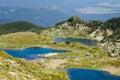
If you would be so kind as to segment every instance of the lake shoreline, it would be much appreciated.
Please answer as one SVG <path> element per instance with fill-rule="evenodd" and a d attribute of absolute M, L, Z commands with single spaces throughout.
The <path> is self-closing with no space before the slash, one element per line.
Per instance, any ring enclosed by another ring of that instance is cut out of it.
<path fill-rule="evenodd" d="M 109 79 L 110 76 L 110 80 L 119 80 L 120 79 L 120 76 L 114 75 L 113 74 L 110 74 L 110 72 L 107 71 L 103 71 L 103 70 L 95 70 L 95 69 L 85 69 L 85 68 L 69 68 L 67 69 L 67 74 L 68 74 L 70 80 L 79 80 L 80 79 L 80 75 L 81 75 L 81 79 L 88 80 L 90 79 L 90 80 L 97 80 L 97 79 L 99 80 L 98 78 L 103 79 L 104 80 L 104 77 L 106 79 L 108 78 Z M 89 77 L 87 76 L 87 73 L 90 73 L 90 74 L 88 74 L 88 75 L 91 75 L 91 76 L 89 76 Z M 72 75 L 73 74 L 76 73 L 76 75 Z M 92 75 L 92 73 L 95 74 L 95 75 Z M 100 73 L 97 75 L 97 73 Z M 78 71 L 80 71 L 79 73 Z M 76 75 L 78 75 L 77 77 Z M 87 71 L 89 71 L 87 72 Z M 75 72 L 73 73 L 73 72 Z M 85 76 L 83 77 L 83 76 Z M 93 76 L 91 77 L 91 76 Z M 78 70 L 78 71 L 77 70 Z M 81 72 L 81 73 L 80 73 Z M 85 72 L 85 73 L 84 72 Z M 96 76 L 95 76 L 96 75 Z M 75 77 L 74 76 L 75 76 Z M 98 76 L 99 76 L 99 77 Z M 88 78 L 87 77 L 88 77 Z"/>

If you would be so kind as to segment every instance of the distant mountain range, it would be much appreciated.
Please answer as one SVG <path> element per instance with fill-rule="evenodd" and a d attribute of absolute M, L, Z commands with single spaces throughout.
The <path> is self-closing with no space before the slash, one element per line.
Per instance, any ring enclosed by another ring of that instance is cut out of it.
<path fill-rule="evenodd" d="M 60 11 L 53 10 L 41 8 L 39 9 L 22 8 L 10 7 L 0 7 L 0 23 L 4 23 L 9 22 L 18 21 L 22 20 L 20 21 L 27 21 L 32 22 L 39 25 L 46 26 L 51 26 L 55 24 L 55 23 L 64 19 L 68 17 L 69 15 L 67 13 Z"/>

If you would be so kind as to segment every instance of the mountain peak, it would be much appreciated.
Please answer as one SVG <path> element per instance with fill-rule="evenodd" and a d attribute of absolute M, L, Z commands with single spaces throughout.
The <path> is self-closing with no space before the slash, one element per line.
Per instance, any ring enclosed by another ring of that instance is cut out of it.
<path fill-rule="evenodd" d="M 76 26 L 76 24 L 81 24 L 86 23 L 84 21 L 77 16 L 71 16 L 70 18 L 64 21 L 62 21 L 56 24 L 56 26 L 61 25 L 67 23 L 67 25 L 74 26 Z"/>
<path fill-rule="evenodd" d="M 80 18 L 76 16 L 73 16 L 71 17 L 66 21 L 70 22 L 77 21 L 79 18 L 80 20 Z"/>
<path fill-rule="evenodd" d="M 66 21 L 70 23 L 70 25 L 75 26 L 77 24 L 83 24 L 85 22 L 83 20 L 76 16 L 73 16 L 71 17 Z"/>
<path fill-rule="evenodd" d="M 77 19 L 81 19 L 80 18 L 76 16 L 73 16 L 68 19 L 69 22 L 76 21 Z"/>

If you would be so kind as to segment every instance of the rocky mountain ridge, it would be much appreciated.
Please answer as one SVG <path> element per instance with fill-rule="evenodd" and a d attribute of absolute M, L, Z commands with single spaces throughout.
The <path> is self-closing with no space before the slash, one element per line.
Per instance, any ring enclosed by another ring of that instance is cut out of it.
<path fill-rule="evenodd" d="M 74 35 L 70 37 L 74 37 L 79 38 L 77 37 L 84 38 L 91 38 L 97 40 L 99 46 L 100 46 L 104 47 L 111 56 L 114 57 L 114 55 L 116 56 L 120 54 L 120 17 L 114 18 L 108 20 L 104 23 L 100 21 L 94 20 L 92 20 L 88 22 L 86 22 L 82 20 L 78 17 L 77 16 L 73 16 L 67 20 L 57 23 L 56 26 L 57 29 L 53 28 L 52 27 L 51 32 L 54 32 L 54 29 L 56 32 L 56 33 L 60 34 L 61 32 L 62 36 L 63 36 L 67 37 L 63 34 L 69 34 Z M 57 32 L 56 30 L 57 30 L 59 31 Z"/>

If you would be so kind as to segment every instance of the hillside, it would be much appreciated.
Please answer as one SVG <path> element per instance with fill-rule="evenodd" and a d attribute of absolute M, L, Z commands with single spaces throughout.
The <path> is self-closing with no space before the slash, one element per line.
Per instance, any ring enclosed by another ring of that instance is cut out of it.
<path fill-rule="evenodd" d="M 78 17 L 77 16 L 73 16 L 68 19 L 64 21 L 62 21 L 56 24 L 55 26 L 59 26 L 66 23 L 70 26 L 76 26 L 76 24 L 84 24 L 84 21 Z"/>
<path fill-rule="evenodd" d="M 110 29 L 115 30 L 119 28 L 120 28 L 120 17 L 115 17 L 117 18 L 114 18 L 107 20 L 104 24 L 106 28 Z"/>
<path fill-rule="evenodd" d="M 104 23 L 100 21 L 96 20 L 92 20 L 88 22 L 86 22 L 82 20 L 78 17 L 77 16 L 73 16 L 68 19 L 64 21 L 60 22 L 55 25 L 56 26 L 49 29 L 42 31 L 42 35 L 49 37 L 56 38 L 54 37 L 65 38 L 86 38 L 93 39 L 97 41 L 98 45 L 102 46 L 105 50 L 106 48 L 108 52 L 112 56 L 111 54 L 115 54 L 119 55 L 120 53 L 120 47 L 119 49 L 120 43 L 120 19 L 119 17 L 113 18 L 112 18 L 108 20 Z"/>
<path fill-rule="evenodd" d="M 65 71 L 61 71 L 63 70 L 59 71 L 50 69 L 46 69 L 42 67 L 41 66 L 36 64 L 29 61 L 24 60 L 15 58 L 10 56 L 5 52 L 4 51 L 0 51 L 0 80 L 68 80 L 67 75 L 66 77 Z"/>
<path fill-rule="evenodd" d="M 9 48 L 21 48 L 33 46 L 39 46 L 48 44 L 52 43 L 52 40 L 43 36 L 40 36 L 39 34 L 32 32 L 15 32 L 17 33 L 13 33 L 0 36 L 0 47 Z"/>
<path fill-rule="evenodd" d="M 106 29 L 111 30 L 112 34 L 107 36 L 105 36 L 105 38 L 101 41 L 102 47 L 103 45 L 105 49 L 109 52 L 112 57 L 114 57 L 120 55 L 120 18 L 111 18 L 113 19 L 109 19 L 109 20 L 105 22 L 105 25 Z"/>
<path fill-rule="evenodd" d="M 71 17 L 66 20 L 59 22 L 53 27 L 49 29 L 42 31 L 42 33 L 41 34 L 45 36 L 54 38 L 55 37 L 71 38 L 81 38 L 79 37 L 84 38 L 89 38 L 89 37 L 88 33 L 92 30 L 90 28 L 85 25 L 85 21 L 84 21 L 78 17 L 77 16 L 73 16 Z"/>
<path fill-rule="evenodd" d="M 103 29 L 104 27 L 104 23 L 98 20 L 91 20 L 87 22 L 86 21 L 85 25 L 91 28 L 90 34 L 91 33 L 97 29 L 99 28 Z"/>
<path fill-rule="evenodd" d="M 0 35 L 5 34 L 7 34 L 17 32 L 22 32 L 29 31 L 33 32 L 40 33 L 40 31 L 44 29 L 43 27 L 39 26 L 36 25 L 29 22 L 23 21 L 16 21 L 18 22 L 13 22 L 5 24 L 0 24 Z"/>
<path fill-rule="evenodd" d="M 114 37 L 117 41 L 119 38 L 119 29 L 117 29 L 112 33 L 110 35 L 109 31 L 111 32 L 111 29 L 108 29 L 102 28 L 98 26 L 94 29 L 96 32 L 94 35 L 97 37 L 103 36 L 104 39 L 103 40 L 105 39 L 105 41 L 101 42 L 99 48 L 99 46 L 87 46 L 83 44 L 79 43 L 71 42 L 54 42 L 52 39 L 52 38 L 57 37 L 61 38 L 62 37 L 82 38 L 91 38 L 91 36 L 89 35 L 95 32 L 91 32 L 92 28 L 92 26 L 86 26 L 85 23 L 79 23 L 78 25 L 78 22 L 81 22 L 81 19 L 76 19 L 77 17 L 76 18 L 72 17 L 73 18 L 72 20 L 74 21 L 69 20 L 69 24 L 64 23 L 52 28 L 48 28 L 47 30 L 43 30 L 40 35 L 34 32 L 28 32 L 30 31 L 24 32 L 17 32 L 4 35 L 1 35 L 0 38 L 0 48 L 19 48 L 38 47 L 42 47 L 56 49 L 58 49 L 69 50 L 73 52 L 67 52 L 64 54 L 60 54 L 49 56 L 48 55 L 50 54 L 46 54 L 42 55 L 47 57 L 45 58 L 41 59 L 36 59 L 32 61 L 28 61 L 21 59 L 19 59 L 9 56 L 4 52 L 0 52 L 0 71 L 0 78 L 8 80 L 11 79 L 15 79 L 17 80 L 17 78 L 29 80 L 33 79 L 38 80 L 68 80 L 68 79 L 65 72 L 66 68 L 87 68 L 94 69 L 105 70 L 109 71 L 113 74 L 115 74 L 120 75 L 120 64 L 119 66 L 120 61 L 120 57 L 118 57 L 114 59 L 108 56 L 108 53 L 102 48 L 100 48 L 101 46 L 104 47 L 102 44 L 106 43 L 107 39 L 111 41 L 112 39 L 114 43 L 115 41 L 111 38 Z M 110 45 L 105 44 L 106 48 L 110 50 L 108 51 L 111 51 L 110 43 Z M 113 50 L 115 48 L 117 48 L 118 51 L 119 49 L 119 45 L 117 46 L 115 45 L 114 48 L 112 47 Z M 75 20 L 79 21 L 74 23 L 74 26 L 70 25 L 72 23 L 70 22 L 77 21 Z M 105 35 L 106 32 L 109 33 L 109 34 Z M 119 43 L 120 42 L 116 43 L 114 44 L 119 44 Z M 95 39 L 95 37 L 94 37 L 91 39 Z"/>
<path fill-rule="evenodd" d="M 5 52 L 4 51 L 0 51 L 0 79 L 1 79 L 10 80 L 8 79 L 15 80 L 19 79 L 24 80 L 58 80 L 68 80 L 67 75 L 65 71 L 66 68 L 85 68 L 98 69 L 111 71 L 111 73 L 119 75 L 120 74 L 119 67 L 119 58 L 114 60 L 108 57 L 107 53 L 102 49 L 100 49 L 96 47 L 91 47 L 78 43 L 70 43 L 66 42 L 62 43 L 52 42 L 47 43 L 47 41 L 51 41 L 45 37 L 42 37 L 35 33 L 29 32 L 17 32 L 19 33 L 14 33 L 6 35 L 1 36 L 0 41 L 2 43 L 4 43 L 4 47 L 3 45 L 2 48 L 17 48 L 34 47 L 38 47 L 41 45 L 47 45 L 52 48 L 52 47 L 58 49 L 72 50 L 74 52 L 71 52 L 63 54 L 58 54 L 54 56 L 49 56 L 46 58 L 33 60 L 33 62 L 31 61 L 27 61 L 22 59 L 18 59 L 10 56 Z M 113 69 L 118 71 L 115 72 L 110 70 Z M 91 55 L 87 56 L 88 52 Z M 36 43 L 33 41 L 38 40 Z M 105 65 L 100 65 L 103 64 Z M 5 46 L 6 45 L 8 46 Z M 108 66 L 109 65 L 111 66 Z"/>

